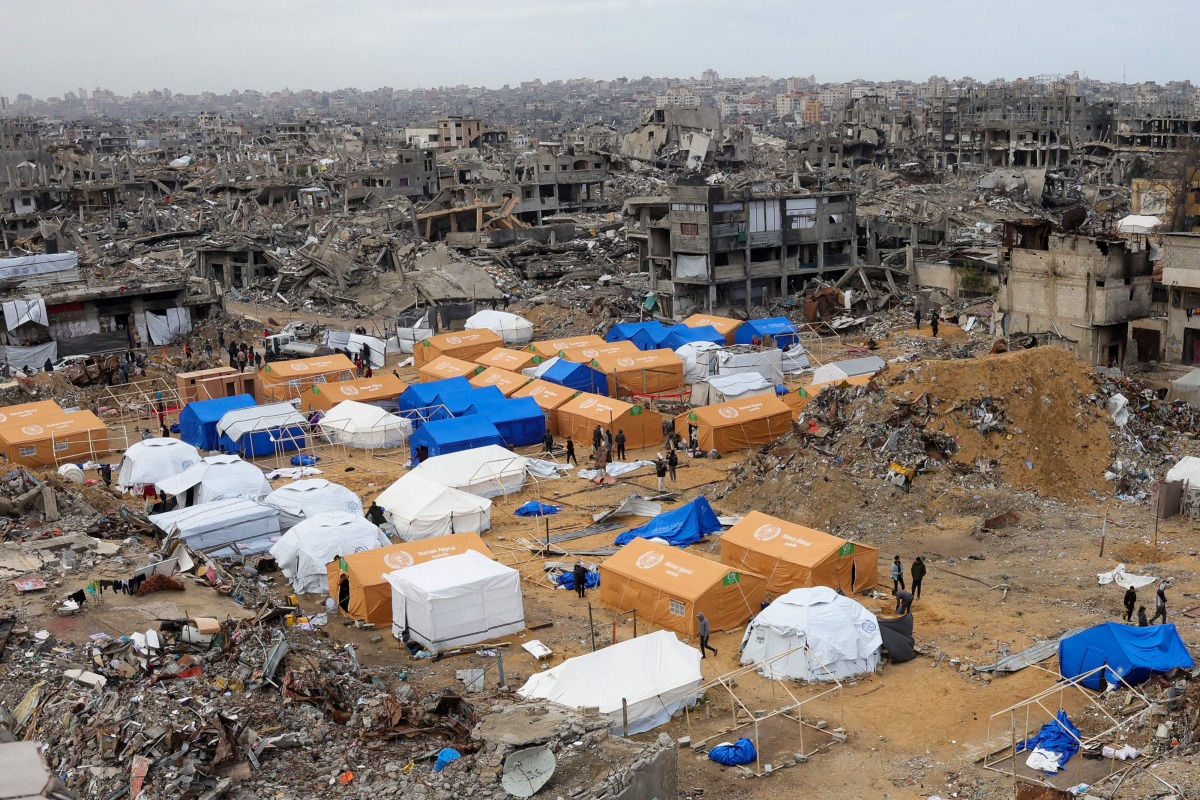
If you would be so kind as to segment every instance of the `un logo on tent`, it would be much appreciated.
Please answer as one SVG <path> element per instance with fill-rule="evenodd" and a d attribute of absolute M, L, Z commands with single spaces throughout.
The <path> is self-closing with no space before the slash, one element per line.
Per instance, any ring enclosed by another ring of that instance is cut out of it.
<path fill-rule="evenodd" d="M 754 532 L 753 536 L 757 541 L 766 542 L 772 540 L 781 534 L 781 527 L 773 524 L 764 524 Z"/>
<path fill-rule="evenodd" d="M 8 418 L 6 414 L 0 413 L 0 424 L 7 422 Z"/>
<path fill-rule="evenodd" d="M 664 555 L 656 551 L 649 551 L 639 556 L 634 564 L 640 569 L 646 570 L 654 568 L 661 563 L 665 559 Z"/>
<path fill-rule="evenodd" d="M 529 392 L 529 396 L 534 397 L 541 395 L 545 391 L 543 387 L 539 386 L 534 388 Z"/>
<path fill-rule="evenodd" d="M 864 620 L 860 625 L 863 631 L 867 633 L 872 633 L 876 631 L 878 626 L 874 620 Z"/>
<path fill-rule="evenodd" d="M 180 462 L 181 469 L 187 469 L 194 465 L 194 461 L 190 459 L 185 459 Z"/>
<path fill-rule="evenodd" d="M 20 429 L 22 433 L 28 436 L 36 436 L 44 433 L 44 427 L 37 425 L 32 425 L 30 426 L 25 426 Z"/>
<path fill-rule="evenodd" d="M 445 340 L 448 344 L 455 345 L 461 344 L 462 340 L 461 337 L 453 336 L 455 337 L 449 337 Z"/>
<path fill-rule="evenodd" d="M 340 387 L 343 394 L 351 397 L 359 395 L 359 388 L 352 386 L 343 386 L 345 387 Z"/>
<path fill-rule="evenodd" d="M 567 348 L 567 343 L 562 341 L 557 341 L 552 343 L 552 349 L 556 352 L 564 350 Z"/>
<path fill-rule="evenodd" d="M 402 551 L 400 552 L 385 554 L 384 559 L 385 564 L 393 569 L 402 569 L 413 565 L 414 560 L 411 554 Z"/>
<path fill-rule="evenodd" d="M 719 415 L 727 419 L 734 419 L 738 417 L 740 412 L 735 408 L 723 408 L 718 410 Z"/>
<path fill-rule="evenodd" d="M 307 372 L 309 368 L 309 365 L 300 361 L 292 361 L 289 366 L 293 372 Z"/>
<path fill-rule="evenodd" d="M 617 359 L 616 364 L 622 367 L 631 367 L 635 365 L 634 359 L 626 357 L 621 358 Z"/>
<path fill-rule="evenodd" d="M 580 409 L 586 409 L 596 405 L 598 401 L 596 398 L 588 398 L 580 403 Z"/>
<path fill-rule="evenodd" d="M 581 351 L 586 358 L 591 359 L 598 357 L 599 353 L 597 350 L 590 348 Z"/>
<path fill-rule="evenodd" d="M 345 504 L 346 510 L 352 513 L 357 513 L 360 509 L 359 504 L 354 501 L 347 500 Z"/>

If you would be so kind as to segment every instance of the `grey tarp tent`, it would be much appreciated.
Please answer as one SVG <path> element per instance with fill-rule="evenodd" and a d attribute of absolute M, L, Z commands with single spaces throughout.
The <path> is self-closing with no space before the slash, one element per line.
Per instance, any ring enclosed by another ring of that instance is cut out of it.
<path fill-rule="evenodd" d="M 915 650 L 914 625 L 913 615 L 910 611 L 902 617 L 894 618 L 877 617 L 884 648 L 888 653 L 892 664 L 898 664 L 913 660 L 916 656 Z"/>

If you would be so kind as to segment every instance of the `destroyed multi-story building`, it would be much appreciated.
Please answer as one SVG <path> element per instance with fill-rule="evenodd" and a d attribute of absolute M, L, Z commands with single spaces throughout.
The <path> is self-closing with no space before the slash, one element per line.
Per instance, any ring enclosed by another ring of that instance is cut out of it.
<path fill-rule="evenodd" d="M 723 128 L 720 111 L 714 107 L 667 107 L 654 109 L 646 113 L 640 125 L 621 139 L 621 155 L 628 159 L 656 165 L 663 168 L 672 167 L 698 171 L 707 166 L 733 167 L 749 162 L 751 138 L 747 130 L 734 126 Z"/>
<path fill-rule="evenodd" d="M 1162 282 L 1167 292 L 1166 320 L 1154 329 L 1155 339 L 1148 339 L 1143 347 L 1139 338 L 1139 356 L 1142 361 L 1156 360 L 1200 366 L 1200 233 L 1184 232 L 1162 234 Z M 1162 347 L 1154 347 L 1160 340 Z"/>
<path fill-rule="evenodd" d="M 1151 310 L 1153 275 L 1148 250 L 1121 236 L 1055 232 L 1049 222 L 1034 219 L 1005 223 L 1004 238 L 998 256 L 999 286 L 997 301 L 998 324 L 1003 333 L 1019 341 L 1030 338 L 1064 347 L 1090 364 L 1111 367 L 1124 365 L 1131 322 L 1147 316 Z"/>
<path fill-rule="evenodd" d="M 481 120 L 477 118 L 467 118 L 460 116 L 450 116 L 437 121 L 437 140 L 431 140 L 430 144 L 442 150 L 453 150 L 480 146 L 480 138 L 483 132 L 483 125 Z"/>
<path fill-rule="evenodd" d="M 856 194 L 848 191 L 760 195 L 748 190 L 736 194 L 725 187 L 703 184 L 673 186 L 669 197 L 635 198 L 626 204 L 626 214 L 638 220 L 628 237 L 638 243 L 642 269 L 650 275 L 650 290 L 656 294 L 665 313 L 684 313 L 691 308 L 710 310 L 738 306 L 768 305 L 772 299 L 800 293 L 811 278 L 835 279 L 856 264 Z"/>

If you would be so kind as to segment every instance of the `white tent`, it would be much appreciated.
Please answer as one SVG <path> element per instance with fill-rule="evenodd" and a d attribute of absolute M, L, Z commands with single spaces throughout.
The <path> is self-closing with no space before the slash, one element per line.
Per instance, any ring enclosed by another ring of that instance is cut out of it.
<path fill-rule="evenodd" d="M 706 378 L 711 374 L 716 374 L 716 368 L 714 358 L 715 352 L 720 350 L 721 346 L 713 342 L 699 341 L 686 343 L 674 351 L 684 364 L 684 383 L 693 384 Z"/>
<path fill-rule="evenodd" d="M 317 515 L 336 512 L 362 516 L 364 512 L 361 501 L 357 495 L 348 488 L 324 479 L 314 478 L 295 481 L 270 493 L 262 502 L 280 510 L 280 528 L 285 531 L 298 524 L 303 520 Z"/>
<path fill-rule="evenodd" d="M 377 406 L 356 401 L 347 400 L 339 403 L 321 418 L 319 428 L 332 443 L 363 449 L 373 449 L 401 447 L 412 433 L 412 424 L 410 420 L 390 413 Z"/>
<path fill-rule="evenodd" d="M 181 507 L 202 504 L 224 499 L 237 498 L 259 500 L 271 493 L 272 488 L 261 468 L 232 455 L 217 455 L 206 457 L 184 471 L 157 483 L 158 490 L 176 496 Z"/>
<path fill-rule="evenodd" d="M 519 491 L 525 485 L 528 460 L 498 445 L 487 446 L 431 457 L 414 469 L 413 473 L 439 484 L 488 498 Z"/>
<path fill-rule="evenodd" d="M 502 338 L 505 345 L 521 345 L 528 344 L 533 338 L 534 328 L 533 324 L 521 316 L 507 312 L 487 309 L 480 311 L 467 319 L 464 325 L 465 329 L 484 329 L 491 330 Z"/>
<path fill-rule="evenodd" d="M 796 344 L 786 353 L 777 348 L 765 348 L 742 345 L 737 345 L 721 349 L 713 357 L 716 363 L 715 372 L 722 376 L 756 373 L 772 384 L 782 383 L 784 372 L 796 371 L 798 361 L 801 369 L 808 366 L 807 358 L 802 347 Z M 784 360 L 789 361 L 785 368 Z"/>
<path fill-rule="evenodd" d="M 519 572 L 472 550 L 460 554 L 407 567 L 384 576 L 392 587 L 393 635 L 400 639 L 406 627 L 411 638 L 436 653 L 442 651 L 524 631 L 525 625 Z"/>
<path fill-rule="evenodd" d="M 490 528 L 491 500 L 431 481 L 414 471 L 404 475 L 381 493 L 375 502 L 384 509 L 385 516 L 403 540 L 412 540 L 463 532 L 482 532 Z"/>
<path fill-rule="evenodd" d="M 150 516 L 150 520 L 170 537 L 176 537 L 194 551 L 217 556 L 250 555 L 266 552 L 280 536 L 278 509 L 246 499 L 238 498 L 221 500 Z"/>
<path fill-rule="evenodd" d="M 314 515 L 300 522 L 290 529 L 270 548 L 270 552 L 296 592 L 302 594 L 314 593 L 329 594 L 327 566 L 334 558 L 387 546 L 392 544 L 379 528 L 358 514 L 342 512 L 328 512 Z"/>
<path fill-rule="evenodd" d="M 701 406 L 722 403 L 752 396 L 775 393 L 774 385 L 769 383 L 756 373 L 744 373 L 746 374 L 714 375 L 693 385 L 690 403 L 694 406 Z"/>
<path fill-rule="evenodd" d="M 818 682 L 834 679 L 842 680 L 874 672 L 879 664 L 882 639 L 876 617 L 859 603 L 827 587 L 795 589 L 776 599 L 748 625 L 741 646 L 741 664 L 761 664 L 759 671 L 764 677 Z M 793 650 L 791 654 L 782 658 L 775 658 Z"/>
<path fill-rule="evenodd" d="M 1129 234 L 1153 234 L 1163 223 L 1159 217 L 1150 215 L 1128 215 L 1118 221 L 1118 232 Z"/>
<path fill-rule="evenodd" d="M 886 364 L 882 359 L 876 356 L 870 356 L 831 363 L 817 367 L 814 371 L 812 385 L 828 383 L 862 375 L 871 375 L 885 368 Z"/>
<path fill-rule="evenodd" d="M 117 485 L 123 489 L 139 486 L 153 485 L 184 471 L 201 461 L 201 457 L 197 448 L 179 439 L 167 438 L 153 438 L 135 442 L 125 452 L 119 465 Z"/>
<path fill-rule="evenodd" d="M 1165 477 L 1165 482 L 1185 482 L 1193 487 L 1200 486 L 1200 457 L 1186 456 L 1179 459 L 1177 463 L 1169 469 Z"/>
<path fill-rule="evenodd" d="M 645 732 L 669 721 L 672 714 L 696 700 L 702 681 L 699 650 L 682 643 L 673 632 L 660 630 L 569 659 L 554 668 L 532 675 L 517 693 L 524 698 L 546 700 L 575 708 L 594 707 L 611 720 L 613 733 L 622 733 L 622 699 L 628 703 L 629 735 Z"/>
<path fill-rule="evenodd" d="M 236 409 L 226 412 L 217 423 L 216 430 L 219 436 L 226 436 L 236 444 L 242 437 L 249 434 L 276 430 L 282 428 L 298 427 L 302 430 L 307 430 L 307 421 L 291 403 L 282 402 Z"/>
<path fill-rule="evenodd" d="M 1200 408 L 1200 369 L 1193 369 L 1185 375 L 1171 381 L 1167 396 L 1168 402 L 1183 401 L 1194 407 Z"/>
<path fill-rule="evenodd" d="M 346 350 L 350 353 L 349 357 L 353 360 L 361 356 L 365 345 L 369 356 L 369 364 L 374 370 L 385 366 L 387 344 L 385 340 L 372 336 L 341 331 L 326 330 L 323 337 L 323 344 L 337 351 Z"/>

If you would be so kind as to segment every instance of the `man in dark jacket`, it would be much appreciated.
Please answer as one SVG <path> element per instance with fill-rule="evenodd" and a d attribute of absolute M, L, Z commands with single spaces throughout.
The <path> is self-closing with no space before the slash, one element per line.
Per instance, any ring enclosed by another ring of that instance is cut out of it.
<path fill-rule="evenodd" d="M 627 438 L 623 430 L 624 429 L 619 429 L 614 439 L 616 446 L 616 458 L 623 461 L 626 457 L 626 446 Z"/>
<path fill-rule="evenodd" d="M 1136 589 L 1131 585 L 1125 593 L 1123 603 L 1126 611 L 1124 618 L 1126 622 L 1132 622 L 1132 619 L 1137 601 L 1137 596 Z"/>
<path fill-rule="evenodd" d="M 706 651 L 711 651 L 714 656 L 718 655 L 718 651 L 709 645 L 710 629 L 710 625 L 704 614 L 701 611 L 697 616 L 698 623 L 697 628 L 702 656 L 702 659 L 706 657 Z"/>
<path fill-rule="evenodd" d="M 552 434 L 548 429 L 543 440 L 543 444 L 544 450 L 548 453 L 552 453 L 554 448 L 554 440 Z"/>
<path fill-rule="evenodd" d="M 678 464 L 678 457 L 677 452 L 673 447 L 668 450 L 666 461 L 670 479 L 673 484 L 676 480 L 676 472 Z"/>
<path fill-rule="evenodd" d="M 571 436 L 567 436 L 566 443 L 565 463 L 572 463 L 578 466 L 578 463 L 573 440 Z"/>
<path fill-rule="evenodd" d="M 587 570 L 581 562 L 577 561 L 573 568 L 573 577 L 577 596 L 581 598 L 585 598 L 586 588 Z"/>
<path fill-rule="evenodd" d="M 923 579 L 927 571 L 926 565 L 921 556 L 917 556 L 911 566 L 911 571 L 912 581 L 911 590 L 915 598 L 921 598 L 921 588 Z"/>
<path fill-rule="evenodd" d="M 1167 585 L 1164 581 L 1159 584 L 1156 594 L 1156 602 L 1155 613 L 1150 619 L 1150 624 L 1161 618 L 1163 624 L 1167 624 L 1167 601 L 1165 591 Z"/>
<path fill-rule="evenodd" d="M 378 526 L 384 524 L 386 520 L 383 508 L 378 505 L 376 501 L 372 501 L 365 515 L 370 522 Z"/>
<path fill-rule="evenodd" d="M 596 425 L 592 433 L 592 444 L 593 454 L 600 449 L 603 439 L 602 429 L 600 425 Z"/>

